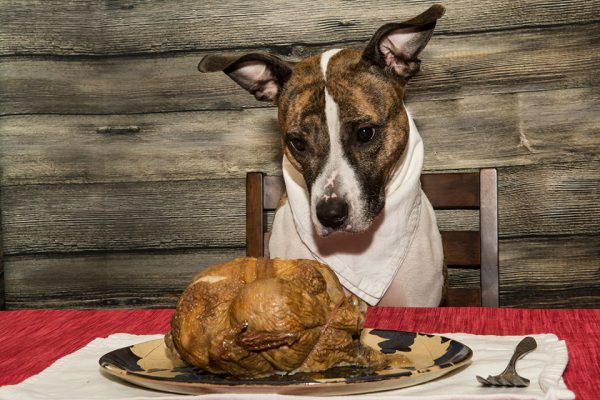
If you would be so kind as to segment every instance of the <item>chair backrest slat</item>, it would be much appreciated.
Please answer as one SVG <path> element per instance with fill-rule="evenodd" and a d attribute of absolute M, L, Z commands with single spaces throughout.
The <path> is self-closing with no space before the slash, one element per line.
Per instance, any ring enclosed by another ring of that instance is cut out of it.
<path fill-rule="evenodd" d="M 480 186 L 480 173 L 456 173 L 422 174 L 421 181 L 422 188 L 432 205 L 436 209 L 478 209 L 480 206 L 480 198 L 479 194 Z"/>
<path fill-rule="evenodd" d="M 441 233 L 444 252 L 444 260 L 449 267 L 456 266 L 473 266 L 480 265 L 480 231 L 442 231 Z"/>
<path fill-rule="evenodd" d="M 462 307 L 483 305 L 482 302 L 481 291 L 477 288 L 448 288 L 446 299 L 444 306 Z"/>
<path fill-rule="evenodd" d="M 435 209 L 479 209 L 480 219 L 480 231 L 441 231 L 445 261 L 449 268 L 460 267 L 480 267 L 481 284 L 480 289 L 466 288 L 449 288 L 445 305 L 460 306 L 498 306 L 499 293 L 498 286 L 498 275 L 497 174 L 495 169 L 483 169 L 479 172 L 458 173 L 423 174 L 421 178 L 422 188 Z M 247 207 L 247 255 L 257 257 L 264 255 L 268 236 L 264 212 L 276 210 L 285 187 L 282 176 L 266 176 L 259 172 L 252 172 L 247 175 L 246 203 Z"/>

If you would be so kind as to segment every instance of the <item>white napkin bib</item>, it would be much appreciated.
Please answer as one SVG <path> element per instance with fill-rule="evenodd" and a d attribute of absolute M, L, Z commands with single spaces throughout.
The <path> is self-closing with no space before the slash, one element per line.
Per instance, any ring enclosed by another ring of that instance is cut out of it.
<path fill-rule="evenodd" d="M 443 256 L 441 241 L 433 209 L 420 188 L 420 179 L 424 155 L 422 139 L 409 113 L 409 138 L 407 148 L 391 177 L 386 188 L 386 202 L 384 208 L 367 231 L 357 234 L 340 232 L 321 238 L 312 227 L 309 196 L 303 177 L 284 155 L 283 172 L 287 194 L 287 201 L 276 213 L 273 223 L 269 245 L 269 255 L 273 258 L 312 258 L 328 265 L 334 270 L 345 287 L 371 305 L 377 305 L 399 272 L 398 278 L 405 282 L 403 304 L 395 305 L 418 306 L 438 306 L 441 296 Z M 406 266 L 407 262 L 420 264 Z M 411 258 L 411 246 L 415 249 Z M 425 226 L 419 229 L 420 224 Z"/>

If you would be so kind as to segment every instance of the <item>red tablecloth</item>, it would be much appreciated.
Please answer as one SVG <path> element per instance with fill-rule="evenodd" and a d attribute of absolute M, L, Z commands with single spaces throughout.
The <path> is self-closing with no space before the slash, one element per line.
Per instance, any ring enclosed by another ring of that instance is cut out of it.
<path fill-rule="evenodd" d="M 460 332 L 477 334 L 516 335 L 543 333 L 554 333 L 561 339 L 566 340 L 569 352 L 569 362 L 564 377 L 568 387 L 576 393 L 578 399 L 599 399 L 598 388 L 600 384 L 600 309 L 582 310 L 498 309 L 484 308 L 376 308 L 369 309 L 366 325 L 372 327 L 431 333 Z M 0 385 L 15 384 L 47 367 L 57 359 L 82 347 L 96 337 L 105 337 L 113 333 L 152 334 L 167 332 L 173 310 L 57 311 L 53 310 L 0 311 Z"/>

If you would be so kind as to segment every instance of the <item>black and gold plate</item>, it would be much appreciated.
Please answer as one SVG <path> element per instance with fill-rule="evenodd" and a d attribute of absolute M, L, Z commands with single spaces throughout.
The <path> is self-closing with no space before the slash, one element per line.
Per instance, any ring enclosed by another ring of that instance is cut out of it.
<path fill-rule="evenodd" d="M 99 361 L 101 370 L 134 384 L 161 391 L 190 394 L 215 393 L 267 393 L 329 395 L 344 394 L 354 394 L 396 389 L 416 385 L 435 379 L 469 363 L 472 356 L 472 350 L 461 343 L 441 336 L 391 330 L 364 329 L 360 341 L 385 354 L 404 355 L 408 361 L 404 365 L 377 370 L 359 367 L 337 367 L 317 373 L 299 373 L 288 375 L 278 375 L 257 379 L 242 379 L 208 373 L 196 367 L 189 366 L 169 358 L 163 339 L 149 341 L 116 350 L 102 356 Z"/>

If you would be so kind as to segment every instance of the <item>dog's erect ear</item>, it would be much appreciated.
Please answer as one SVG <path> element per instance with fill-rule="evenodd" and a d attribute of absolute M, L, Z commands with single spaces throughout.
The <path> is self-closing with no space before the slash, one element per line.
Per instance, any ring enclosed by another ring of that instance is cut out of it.
<path fill-rule="evenodd" d="M 390 23 L 382 26 L 373 36 L 363 52 L 363 59 L 383 68 L 390 69 L 403 79 L 407 80 L 419 71 L 420 63 L 418 56 L 430 39 L 438 19 L 444 14 L 445 8 L 441 5 L 434 5 L 420 15 L 402 23 Z"/>
<path fill-rule="evenodd" d="M 292 72 L 292 64 L 284 61 L 272 55 L 261 53 L 251 53 L 243 55 L 209 55 L 204 57 L 200 62 L 198 66 L 199 71 L 204 72 L 208 72 L 223 71 L 238 84 L 256 97 L 256 99 L 264 101 L 275 101 L 281 91 L 281 88 L 290 77 Z"/>

